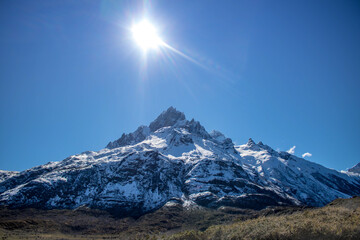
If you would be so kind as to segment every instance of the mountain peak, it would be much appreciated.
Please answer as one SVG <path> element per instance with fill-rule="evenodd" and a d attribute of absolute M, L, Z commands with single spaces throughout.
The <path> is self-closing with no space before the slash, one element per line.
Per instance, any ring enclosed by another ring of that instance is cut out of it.
<path fill-rule="evenodd" d="M 208 135 L 204 128 L 200 124 L 200 123 L 194 120 L 186 121 L 185 114 L 179 111 L 175 108 L 171 106 L 167 110 L 162 112 L 153 122 L 151 122 L 149 126 L 140 126 L 135 132 L 127 134 L 123 134 L 119 139 L 113 142 L 109 142 L 106 148 L 110 149 L 124 146 L 136 144 L 144 140 L 152 133 L 153 133 L 159 129 L 164 127 L 177 126 L 184 126 L 186 125 L 190 132 L 195 133 L 202 134 L 202 136 L 207 137 Z"/>
<path fill-rule="evenodd" d="M 357 164 L 348 170 L 349 172 L 360 173 L 360 163 Z"/>
<path fill-rule="evenodd" d="M 140 126 L 135 132 L 127 134 L 123 133 L 121 137 L 117 140 L 113 142 L 109 142 L 106 148 L 112 149 L 113 148 L 124 146 L 131 144 L 135 144 L 144 140 L 148 135 L 150 131 L 149 127 L 145 126 Z"/>
<path fill-rule="evenodd" d="M 175 108 L 171 106 L 165 111 L 160 114 L 154 121 L 150 123 L 149 127 L 152 132 L 154 132 L 159 129 L 163 127 L 172 126 L 176 124 L 176 123 L 180 121 L 185 120 L 185 114 L 179 111 Z"/>
<path fill-rule="evenodd" d="M 215 130 L 213 130 L 210 132 L 210 136 L 214 138 L 216 140 L 220 142 L 226 141 L 225 140 L 226 138 L 224 134 L 219 131 Z"/>
<path fill-rule="evenodd" d="M 249 137 L 249 141 L 248 139 L 247 145 L 251 147 L 252 146 L 256 145 L 256 144 L 251 137 L 250 139 Z"/>

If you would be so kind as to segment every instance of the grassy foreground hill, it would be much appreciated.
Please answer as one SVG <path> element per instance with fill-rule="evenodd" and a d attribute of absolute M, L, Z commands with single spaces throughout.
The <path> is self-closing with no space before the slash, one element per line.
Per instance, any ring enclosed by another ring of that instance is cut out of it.
<path fill-rule="evenodd" d="M 313 209 L 307 209 L 303 211 L 279 216 L 264 216 L 244 221 L 239 221 L 229 225 L 218 225 L 209 227 L 206 231 L 202 232 L 198 231 L 187 231 L 176 234 L 167 238 L 172 240 L 218 239 L 229 239 L 233 240 L 240 239 L 360 239 L 360 197 L 355 197 L 351 199 L 338 199 L 323 208 Z"/>
<path fill-rule="evenodd" d="M 258 211 L 234 208 L 221 208 L 217 210 L 205 209 L 199 209 L 187 210 L 178 205 L 164 207 L 152 213 L 147 214 L 137 219 L 116 217 L 107 212 L 85 208 L 80 208 L 76 210 L 48 210 L 26 209 L 14 209 L 0 208 L 0 239 L 170 239 L 174 240 L 213 239 L 349 239 L 360 239 L 360 196 L 349 199 L 338 199 L 322 208 L 279 207 L 266 209 Z"/>

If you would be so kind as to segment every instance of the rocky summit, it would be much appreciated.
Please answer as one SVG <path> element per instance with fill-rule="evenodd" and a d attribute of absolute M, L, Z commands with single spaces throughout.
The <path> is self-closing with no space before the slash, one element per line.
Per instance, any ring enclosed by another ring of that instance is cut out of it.
<path fill-rule="evenodd" d="M 270 206 L 303 205 L 314 206 L 322 206 L 337 198 L 348 198 L 354 195 L 360 195 L 360 174 L 356 171 L 344 171 L 340 172 L 300 158 L 286 152 L 279 152 L 260 142 L 256 144 L 251 138 L 245 145 L 235 146 L 231 140 L 218 131 L 207 132 L 201 124 L 193 119 L 189 121 L 182 113 L 171 107 L 162 113 L 148 126 L 142 126 L 132 133 L 122 135 L 119 139 L 109 143 L 105 148 L 99 151 L 89 151 L 69 157 L 59 162 L 52 162 L 20 172 L 0 171 L 0 204 L 15 208 L 31 207 L 45 209 L 73 209 L 82 206 L 110 211 L 115 214 L 137 216 L 157 209 L 165 205 L 180 204 L 187 208 L 197 208 L 201 207 L 216 208 L 227 206 L 254 209 L 260 209 Z"/>

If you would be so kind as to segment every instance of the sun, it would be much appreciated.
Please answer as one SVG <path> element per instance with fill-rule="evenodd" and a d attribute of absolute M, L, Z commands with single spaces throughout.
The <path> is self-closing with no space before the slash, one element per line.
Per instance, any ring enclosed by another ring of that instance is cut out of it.
<path fill-rule="evenodd" d="M 156 49 L 163 44 L 163 42 L 157 33 L 157 29 L 147 20 L 144 20 L 132 26 L 131 30 L 135 41 L 144 51 L 146 51 L 150 49 Z"/>

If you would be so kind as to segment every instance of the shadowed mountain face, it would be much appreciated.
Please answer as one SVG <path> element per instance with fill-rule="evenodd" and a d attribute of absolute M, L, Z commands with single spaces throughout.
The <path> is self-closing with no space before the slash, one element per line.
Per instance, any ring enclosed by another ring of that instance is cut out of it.
<path fill-rule="evenodd" d="M 278 152 L 266 145 L 249 140 L 247 144 L 235 147 L 231 139 L 225 137 L 222 133 L 215 131 L 208 133 L 200 123 L 194 120 L 187 121 L 184 114 L 171 107 L 148 126 L 141 126 L 135 132 L 123 135 L 117 140 L 108 144 L 106 148 L 97 152 L 90 151 L 69 157 L 62 161 L 50 163 L 21 172 L 0 171 L 0 204 L 12 207 L 31 207 L 47 209 L 60 208 L 72 209 L 85 205 L 92 208 L 106 209 L 121 215 L 139 215 L 176 202 L 188 208 L 192 208 L 201 206 L 215 208 L 222 206 L 231 206 L 244 208 L 259 209 L 269 206 L 286 205 L 303 205 L 320 206 L 340 197 L 345 198 L 355 195 L 360 195 L 360 179 L 359 174 L 335 171 L 284 152 Z"/>
<path fill-rule="evenodd" d="M 358 163 L 358 164 L 348 170 L 350 172 L 356 173 L 360 174 L 360 163 Z"/>

